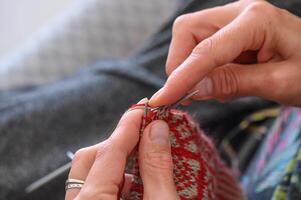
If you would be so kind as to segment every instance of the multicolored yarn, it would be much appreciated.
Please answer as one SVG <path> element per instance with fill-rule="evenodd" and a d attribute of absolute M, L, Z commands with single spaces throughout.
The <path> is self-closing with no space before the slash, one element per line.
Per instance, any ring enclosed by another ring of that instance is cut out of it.
<path fill-rule="evenodd" d="M 170 135 L 171 149 L 174 167 L 174 179 L 177 191 L 181 200 L 199 200 L 203 199 L 232 200 L 245 199 L 241 188 L 230 169 L 226 167 L 219 157 L 212 142 L 200 129 L 197 123 L 185 112 L 167 107 L 163 107 L 154 109 L 146 106 L 146 112 L 143 118 L 142 131 L 150 123 L 155 120 L 160 119 L 165 121 L 168 123 L 170 130 Z M 137 200 L 143 199 L 143 186 L 141 178 L 139 174 L 138 157 L 138 152 L 136 148 L 133 153 L 134 165 L 132 169 L 133 171 L 134 179 L 130 193 L 130 195 L 124 199 Z M 145 106 L 143 104 L 138 104 L 131 107 L 134 108 Z"/>
<path fill-rule="evenodd" d="M 250 199 L 263 200 L 267 199 L 280 200 L 284 199 L 291 200 L 300 199 L 301 195 L 301 115 L 301 108 L 286 107 L 281 109 L 281 113 L 270 130 L 253 160 L 249 166 L 248 169 L 242 178 L 242 184 L 247 194 Z"/>

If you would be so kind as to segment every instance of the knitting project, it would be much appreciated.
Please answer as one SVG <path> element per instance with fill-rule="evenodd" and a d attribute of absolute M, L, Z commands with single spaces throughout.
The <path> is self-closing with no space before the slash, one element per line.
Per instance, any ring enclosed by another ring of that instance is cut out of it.
<path fill-rule="evenodd" d="M 145 113 L 142 120 L 141 133 L 147 125 L 153 121 L 158 119 L 166 121 L 168 123 L 170 130 L 170 134 L 171 150 L 174 167 L 174 180 L 178 194 L 181 200 L 209 200 L 213 199 L 220 200 L 233 200 L 244 199 L 243 192 L 232 171 L 226 167 L 219 157 L 216 151 L 213 143 L 201 130 L 196 122 L 185 112 L 167 107 L 155 108 L 157 109 L 150 108 L 146 103 L 145 108 Z M 133 153 L 133 160 L 132 173 L 134 177 L 130 193 L 123 199 L 138 200 L 143 199 L 143 184 L 139 174 L 138 157 L 138 148 L 136 148 Z M 135 108 L 144 106 L 143 104 L 138 104 L 131 107 Z"/>

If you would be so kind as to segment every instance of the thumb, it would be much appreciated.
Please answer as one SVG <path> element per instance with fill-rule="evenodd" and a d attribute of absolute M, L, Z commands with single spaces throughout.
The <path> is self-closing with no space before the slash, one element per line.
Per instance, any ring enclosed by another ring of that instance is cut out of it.
<path fill-rule="evenodd" d="M 162 199 L 171 200 L 178 199 L 175 184 L 173 178 L 173 166 L 171 154 L 171 149 L 169 139 L 169 128 L 166 122 L 161 120 L 157 120 L 148 125 L 144 131 L 141 140 L 139 148 L 139 162 L 140 172 L 142 179 L 144 187 L 144 199 Z"/>
<path fill-rule="evenodd" d="M 277 80 L 272 77 L 272 72 L 275 72 L 278 67 L 279 63 L 266 63 L 264 64 L 243 65 L 237 64 L 229 64 L 219 67 L 209 74 L 197 84 L 194 86 L 193 90 L 198 90 L 197 94 L 193 96 L 194 101 L 195 100 L 213 99 L 226 100 L 231 99 L 236 97 L 249 96 L 257 96 L 269 99 L 273 99 L 274 98 L 269 91 L 271 90 L 271 85 L 276 84 Z"/>

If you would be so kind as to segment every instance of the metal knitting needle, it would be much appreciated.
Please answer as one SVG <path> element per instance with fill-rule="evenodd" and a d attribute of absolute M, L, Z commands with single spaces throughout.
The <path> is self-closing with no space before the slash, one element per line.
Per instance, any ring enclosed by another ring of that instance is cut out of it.
<path fill-rule="evenodd" d="M 52 180 L 69 170 L 71 167 L 71 162 L 70 162 L 66 164 L 53 171 L 52 172 L 37 180 L 28 186 L 26 187 L 25 191 L 26 193 L 30 193 L 48 183 Z M 72 152 L 69 151 L 66 153 L 68 158 L 73 159 L 74 155 Z"/>
<path fill-rule="evenodd" d="M 183 97 L 175 103 L 170 106 L 171 107 L 177 107 L 178 106 L 183 102 L 189 99 L 200 91 L 197 90 L 195 91 L 190 93 Z"/>
<path fill-rule="evenodd" d="M 195 91 L 190 93 L 183 97 L 179 100 L 173 104 L 169 105 L 161 106 L 153 108 L 151 109 L 153 110 L 157 110 L 163 108 L 168 108 L 166 107 L 173 108 L 174 108 L 178 106 L 183 102 L 186 100 L 190 99 L 190 98 L 199 92 L 198 90 Z"/>
<path fill-rule="evenodd" d="M 148 102 L 146 102 L 144 108 L 144 117 L 146 117 L 148 113 Z"/>

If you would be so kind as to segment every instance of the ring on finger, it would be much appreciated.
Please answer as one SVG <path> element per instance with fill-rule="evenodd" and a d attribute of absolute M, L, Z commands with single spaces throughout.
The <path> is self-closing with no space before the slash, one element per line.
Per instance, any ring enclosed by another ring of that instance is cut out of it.
<path fill-rule="evenodd" d="M 84 183 L 84 181 L 76 179 L 67 179 L 65 185 L 65 190 L 67 191 L 69 189 L 81 189 L 83 187 Z"/>

